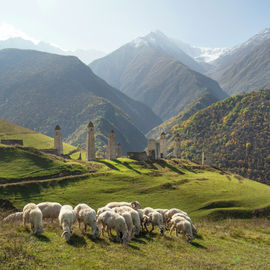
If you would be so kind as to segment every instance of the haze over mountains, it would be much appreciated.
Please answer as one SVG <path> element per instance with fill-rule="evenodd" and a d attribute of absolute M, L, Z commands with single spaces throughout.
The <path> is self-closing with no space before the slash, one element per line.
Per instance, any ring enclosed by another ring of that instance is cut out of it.
<path fill-rule="evenodd" d="M 100 77 L 107 81 L 110 84 L 118 88 L 124 93 L 131 97 L 144 103 L 153 109 L 156 114 L 165 120 L 177 114 L 193 101 L 198 98 L 204 95 L 213 95 L 215 102 L 228 96 L 219 86 L 216 82 L 197 71 L 206 72 L 204 66 L 197 62 L 181 50 L 175 43 L 160 32 L 153 32 L 142 38 L 136 39 L 108 55 L 95 61 L 90 64 L 91 69 Z"/>
<path fill-rule="evenodd" d="M 11 38 L 4 40 L 0 40 L 0 49 L 13 48 L 21 49 L 36 50 L 45 52 L 58 54 L 63 55 L 72 55 L 76 56 L 82 61 L 86 64 L 88 64 L 94 60 L 101 57 L 105 56 L 105 53 L 97 50 L 91 49 L 93 50 L 85 50 L 79 49 L 74 51 L 70 51 L 62 49 L 59 47 L 46 42 L 41 41 L 37 43 L 32 42 L 34 41 L 24 39 L 20 37 L 13 37 L 15 38 Z"/>
<path fill-rule="evenodd" d="M 89 67 L 83 64 L 78 58 L 71 56 L 63 56 L 28 50 L 6 49 L 0 51 L 0 115 L 4 119 L 45 134 L 52 136 L 56 124 L 60 124 L 64 138 L 76 145 L 80 144 L 85 142 L 86 126 L 89 121 L 93 121 L 100 135 L 98 139 L 100 146 L 107 142 L 106 138 L 111 129 L 115 129 L 116 139 L 123 145 L 123 151 L 142 150 L 146 144 L 146 140 L 143 134 L 162 121 L 146 106 L 129 98 L 93 74 Z"/>

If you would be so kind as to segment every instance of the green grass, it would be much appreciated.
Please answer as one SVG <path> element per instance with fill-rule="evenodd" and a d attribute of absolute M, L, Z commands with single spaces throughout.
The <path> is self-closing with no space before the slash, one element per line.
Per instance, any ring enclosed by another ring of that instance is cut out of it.
<path fill-rule="evenodd" d="M 82 173 L 86 173 L 87 171 L 84 167 L 77 163 L 71 162 L 66 162 L 62 159 L 51 155 L 44 154 L 37 150 L 33 148 L 20 147 L 6 146 L 0 146 L 0 178 L 4 178 L 7 180 L 16 179 L 23 180 L 29 178 L 36 178 L 57 175 L 59 174 L 64 175 L 69 175 Z"/>
<path fill-rule="evenodd" d="M 70 243 L 66 243 L 61 236 L 62 231 L 57 225 L 45 224 L 46 230 L 41 237 L 34 237 L 21 226 L 13 227 L 9 225 L 0 225 L 0 269 L 7 269 L 150 269 L 248 269 L 269 269 L 270 261 L 270 221 L 259 219 L 252 220 L 228 220 L 216 222 L 200 222 L 196 224 L 199 230 L 199 237 L 190 244 L 185 241 L 180 237 L 176 238 L 174 234 L 171 238 L 167 232 L 165 237 L 160 237 L 157 231 L 152 234 L 147 234 L 133 240 L 126 247 L 114 241 L 109 241 L 108 237 L 92 240 L 90 233 L 82 234 L 76 225 Z"/>
<path fill-rule="evenodd" d="M 25 128 L 21 126 L 12 123 L 4 120 L 0 118 L 0 142 L 2 138 L 3 139 L 16 139 L 23 140 L 24 146 L 29 147 L 34 147 L 38 149 L 45 149 L 54 148 L 54 142 L 53 138 L 47 136 Z M 65 143 L 64 142 L 63 147 L 64 153 L 66 154 L 77 148 L 73 146 Z"/>
<path fill-rule="evenodd" d="M 57 201 L 74 205 L 80 202 L 85 202 L 95 208 L 100 207 L 110 201 L 128 201 L 137 200 L 141 202 L 143 206 L 151 206 L 157 208 L 168 208 L 177 207 L 188 212 L 192 218 L 197 220 L 207 216 L 217 217 L 221 215 L 239 217 L 250 217 L 255 209 L 270 205 L 270 187 L 251 180 L 245 179 L 231 174 L 225 174 L 220 171 L 210 167 L 203 168 L 191 162 L 175 160 L 162 161 L 153 163 L 139 164 L 131 160 L 122 158 L 116 161 L 100 160 L 96 162 L 88 162 L 88 169 L 94 173 L 86 179 L 75 179 L 71 181 L 66 180 L 55 183 L 37 183 L 16 187 L 7 187 L 1 189 L 2 197 L 11 201 L 16 207 L 21 208 L 30 201 L 36 202 L 45 201 Z"/>
<path fill-rule="evenodd" d="M 1 198 L 10 200 L 17 208 L 21 208 L 28 202 L 55 201 L 73 206 L 83 201 L 96 209 L 111 201 L 128 201 L 137 200 L 144 206 L 151 206 L 157 208 L 168 208 L 177 207 L 187 211 L 195 223 L 199 232 L 199 236 L 191 245 L 180 237 L 170 236 L 167 232 L 165 237 L 160 237 L 156 229 L 153 234 L 143 235 L 131 241 L 127 246 L 123 246 L 115 241 L 110 241 L 107 237 L 93 240 L 89 234 L 83 235 L 76 224 L 73 237 L 68 245 L 61 236 L 61 229 L 55 224 L 46 224 L 46 230 L 41 237 L 34 237 L 20 225 L 16 226 L 5 225 L 0 223 L 0 269 L 269 269 L 270 261 L 270 221 L 256 218 L 248 219 L 220 219 L 220 215 L 242 218 L 252 216 L 255 209 L 270 205 L 270 187 L 241 177 L 220 171 L 210 167 L 202 167 L 188 161 L 176 159 L 151 163 L 139 163 L 126 158 L 122 158 L 115 161 L 101 160 L 86 163 L 80 162 L 93 172 L 88 178 L 47 182 L 39 182 L 7 187 L 0 187 Z M 7 214 L 0 211 L 0 217 Z"/>

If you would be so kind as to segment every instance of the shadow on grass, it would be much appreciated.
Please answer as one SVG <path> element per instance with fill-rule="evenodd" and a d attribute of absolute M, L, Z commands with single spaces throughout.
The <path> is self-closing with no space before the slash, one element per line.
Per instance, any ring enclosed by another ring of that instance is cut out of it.
<path fill-rule="evenodd" d="M 51 241 L 47 236 L 43 235 L 33 235 L 36 239 L 42 242 L 50 242 Z"/>
<path fill-rule="evenodd" d="M 86 246 L 86 242 L 83 236 L 80 236 L 76 234 L 72 234 L 72 235 L 69 242 L 66 242 L 70 245 L 74 247 L 81 247 Z"/>
<path fill-rule="evenodd" d="M 119 171 L 119 169 L 112 164 L 103 160 L 96 160 L 96 162 L 101 163 L 105 165 L 111 169 Z"/>
<path fill-rule="evenodd" d="M 129 243 L 128 246 L 129 247 L 135 250 L 140 250 L 140 248 Z"/>
<path fill-rule="evenodd" d="M 98 244 L 107 245 L 105 246 L 111 245 L 106 241 L 105 240 L 105 239 L 98 237 L 96 238 L 94 237 L 90 234 L 86 234 L 86 237 L 93 242 L 97 244 Z"/>
<path fill-rule="evenodd" d="M 137 173 L 137 174 L 141 174 L 142 173 L 137 170 L 131 167 L 127 162 L 123 162 L 123 164 L 121 161 L 117 160 L 115 160 L 115 162 L 126 167 L 127 168 Z"/>
<path fill-rule="evenodd" d="M 204 249 L 208 249 L 206 247 L 196 242 L 191 242 L 190 244 L 195 247 L 197 248 Z"/>
<path fill-rule="evenodd" d="M 163 160 L 159 160 L 161 161 L 158 161 L 158 164 L 164 168 L 166 168 L 166 167 L 175 172 L 182 175 L 185 174 L 185 173 L 180 170 L 179 169 L 175 167 Z"/>

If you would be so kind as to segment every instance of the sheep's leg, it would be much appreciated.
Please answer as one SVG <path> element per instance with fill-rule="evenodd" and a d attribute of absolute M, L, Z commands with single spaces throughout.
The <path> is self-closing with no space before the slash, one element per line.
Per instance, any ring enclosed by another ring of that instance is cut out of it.
<path fill-rule="evenodd" d="M 51 223 L 53 223 L 54 218 L 51 218 Z"/>
<path fill-rule="evenodd" d="M 149 232 L 147 227 L 145 222 L 144 225 L 146 232 Z"/>
<path fill-rule="evenodd" d="M 154 225 L 152 223 L 152 228 L 150 232 L 151 234 L 154 229 Z"/>
<path fill-rule="evenodd" d="M 85 224 L 84 232 L 86 233 L 87 228 L 87 224 Z"/>
<path fill-rule="evenodd" d="M 174 225 L 173 225 L 170 230 L 170 236 L 172 236 L 172 232 L 175 227 Z"/>
<path fill-rule="evenodd" d="M 78 220 L 79 226 L 80 231 L 81 229 L 81 224 L 80 220 Z"/>
<path fill-rule="evenodd" d="M 177 228 L 175 228 L 176 236 L 177 238 L 178 236 L 178 232 Z"/>

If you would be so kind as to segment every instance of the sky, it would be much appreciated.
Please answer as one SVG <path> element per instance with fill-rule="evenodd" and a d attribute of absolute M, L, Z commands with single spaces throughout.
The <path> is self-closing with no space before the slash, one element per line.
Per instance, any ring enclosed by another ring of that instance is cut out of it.
<path fill-rule="evenodd" d="M 143 36 L 152 31 L 159 30 L 168 36 L 196 46 L 211 47 L 232 47 L 246 40 L 258 32 L 270 26 L 270 0 L 264 0 L 0 0 L 0 38 L 19 35 L 34 41 L 42 40 L 69 50 L 82 49 L 94 49 L 108 53 L 139 36 Z"/>

